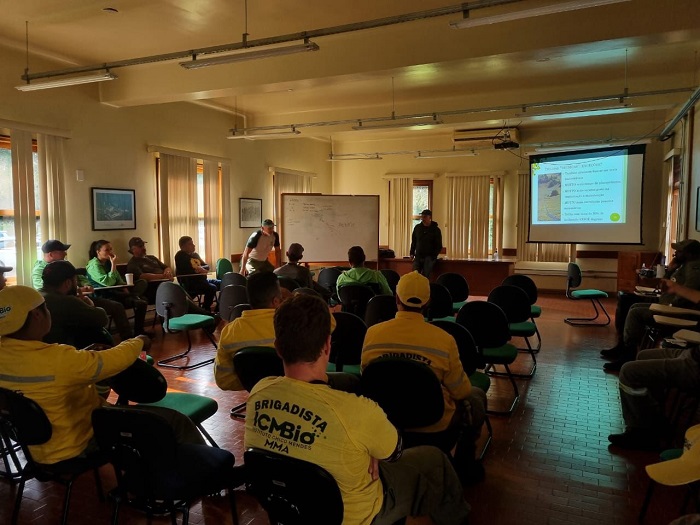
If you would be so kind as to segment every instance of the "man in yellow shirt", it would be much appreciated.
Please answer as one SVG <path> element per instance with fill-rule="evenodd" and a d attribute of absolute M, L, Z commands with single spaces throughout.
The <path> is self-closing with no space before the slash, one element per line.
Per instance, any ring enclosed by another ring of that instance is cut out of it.
<path fill-rule="evenodd" d="M 429 515 L 434 522 L 443 525 L 466 525 L 469 506 L 464 500 L 460 483 L 448 459 L 439 449 L 432 447 L 417 447 L 401 452 L 401 443 L 398 433 L 377 404 L 368 399 L 332 389 L 326 382 L 326 369 L 330 353 L 330 315 L 327 305 L 320 298 L 301 294 L 285 301 L 277 310 L 274 317 L 275 347 L 284 364 L 285 377 L 264 378 L 253 389 L 248 399 L 244 447 L 253 447 L 317 464 L 328 471 L 338 484 L 344 503 L 344 525 L 390 525 L 409 515 Z"/>
<path fill-rule="evenodd" d="M 416 360 L 426 364 L 434 371 L 442 385 L 445 409 L 442 419 L 430 426 L 411 430 L 423 432 L 438 432 L 455 427 L 462 427 L 453 461 L 459 475 L 465 482 L 478 481 L 483 477 L 483 467 L 474 460 L 475 450 L 474 444 L 484 420 L 486 397 L 482 390 L 472 387 L 463 369 L 455 339 L 445 331 L 426 322 L 420 310 L 430 301 L 430 287 L 428 279 L 416 270 L 401 277 L 396 287 L 396 301 L 398 310 L 395 319 L 374 325 L 368 329 L 364 340 L 361 363 L 363 369 L 374 359 L 385 356 L 399 357 Z"/>

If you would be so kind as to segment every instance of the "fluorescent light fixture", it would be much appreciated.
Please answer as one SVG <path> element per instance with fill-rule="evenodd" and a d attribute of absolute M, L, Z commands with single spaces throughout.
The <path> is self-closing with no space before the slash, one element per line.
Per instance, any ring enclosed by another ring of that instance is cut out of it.
<path fill-rule="evenodd" d="M 102 73 L 95 73 L 88 75 L 73 77 L 52 77 L 46 80 L 33 81 L 14 87 L 19 91 L 31 91 L 84 84 L 118 79 L 118 77 L 109 71 Z"/>
<path fill-rule="evenodd" d="M 652 139 L 648 138 L 635 139 L 607 142 L 603 141 L 595 143 L 568 145 L 537 147 L 535 148 L 535 152 L 540 153 L 554 153 L 572 151 L 609 148 L 624 147 L 637 144 L 650 144 Z"/>
<path fill-rule="evenodd" d="M 454 149 L 450 150 L 425 150 L 421 151 L 419 150 L 415 156 L 416 159 L 429 159 L 440 158 L 463 157 L 467 157 L 478 156 L 478 153 L 473 150 L 461 150 Z"/>
<path fill-rule="evenodd" d="M 553 14 L 606 5 L 630 1 L 631 0 L 577 0 L 575 1 L 560 2 L 545 6 L 517 11 L 503 13 L 499 15 L 487 16 L 479 18 L 469 18 L 449 23 L 453 29 L 461 29 L 499 23 L 552 14 Z"/>
<path fill-rule="evenodd" d="M 625 105 L 620 107 L 604 108 L 571 111 L 548 114 L 532 115 L 530 116 L 523 114 L 519 116 L 527 116 L 530 120 L 537 121 L 541 121 L 562 119 L 584 117 L 607 115 L 616 114 L 634 111 L 634 108 L 629 107 L 629 105 Z"/>
<path fill-rule="evenodd" d="M 441 121 L 436 113 L 431 115 L 411 117 L 405 117 L 403 118 L 410 120 L 406 122 L 400 122 L 393 118 L 387 119 L 388 123 L 372 124 L 374 123 L 366 124 L 361 120 L 358 120 L 358 124 L 356 126 L 352 126 L 352 129 L 357 131 L 368 130 L 394 129 L 398 128 L 419 129 L 431 129 L 432 126 L 443 124 L 443 121 Z M 431 119 L 425 122 L 412 122 L 413 119 L 419 120 L 422 119 Z"/>
<path fill-rule="evenodd" d="M 377 153 L 363 153 L 341 154 L 334 154 L 330 153 L 327 160 L 330 162 L 346 161 L 357 160 L 382 160 L 382 157 Z"/>
<path fill-rule="evenodd" d="M 248 133 L 244 130 L 231 129 L 231 134 L 226 138 L 231 139 L 264 140 L 265 139 L 275 139 L 299 135 L 301 132 L 291 125 L 290 129 L 275 130 L 267 131 L 259 131 L 251 133 Z"/>
<path fill-rule="evenodd" d="M 217 65 L 264 58 L 280 56 L 310 51 L 317 51 L 321 48 L 315 43 L 307 40 L 303 43 L 281 47 L 257 48 L 247 48 L 235 53 L 207 58 L 199 59 L 195 55 L 193 60 L 179 63 L 184 69 L 195 69 Z"/>

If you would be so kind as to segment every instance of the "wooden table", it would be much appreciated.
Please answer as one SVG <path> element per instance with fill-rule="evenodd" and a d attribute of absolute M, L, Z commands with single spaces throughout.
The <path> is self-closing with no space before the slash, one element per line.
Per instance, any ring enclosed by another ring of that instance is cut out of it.
<path fill-rule="evenodd" d="M 487 259 L 438 259 L 432 271 L 431 281 L 435 280 L 440 274 L 449 272 L 461 274 L 466 278 L 470 288 L 470 295 L 487 295 L 494 288 L 500 285 L 505 278 L 514 273 L 515 259 L 501 259 L 497 260 Z M 392 269 L 402 275 L 411 272 L 413 262 L 409 259 L 397 258 L 379 259 L 379 269 Z"/>

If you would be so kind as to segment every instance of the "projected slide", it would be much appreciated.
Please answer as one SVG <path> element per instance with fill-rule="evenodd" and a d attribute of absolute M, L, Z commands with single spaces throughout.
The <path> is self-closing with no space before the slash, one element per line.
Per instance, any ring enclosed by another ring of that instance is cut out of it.
<path fill-rule="evenodd" d="M 552 222 L 563 224 L 575 224 L 586 223 L 593 224 L 624 223 L 626 219 L 625 209 L 626 167 L 626 155 L 611 154 L 606 157 L 594 159 L 580 159 L 567 161 L 541 162 L 532 165 L 531 173 L 533 178 L 533 224 Z"/>
<path fill-rule="evenodd" d="M 530 155 L 530 219 L 528 235 L 528 242 L 538 242 L 594 244 L 642 244 L 642 194 L 644 167 L 645 145 L 635 145 L 536 155 Z"/>

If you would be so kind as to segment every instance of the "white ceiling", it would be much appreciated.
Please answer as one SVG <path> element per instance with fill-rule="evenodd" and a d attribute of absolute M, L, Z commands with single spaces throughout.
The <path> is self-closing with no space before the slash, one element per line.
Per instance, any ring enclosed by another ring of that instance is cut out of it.
<path fill-rule="evenodd" d="M 234 125 L 252 127 L 389 116 L 393 109 L 397 114 L 434 113 L 596 97 L 621 93 L 627 88 L 631 94 L 693 87 L 698 85 L 700 38 L 700 2 L 696 0 L 632 0 L 623 3 L 462 30 L 450 29 L 449 22 L 462 18 L 460 13 L 313 39 L 321 51 L 186 71 L 173 61 L 114 69 L 120 79 L 101 85 L 100 95 L 103 103 L 123 107 L 184 101 L 201 103 L 246 116 L 230 122 Z M 0 45 L 24 49 L 25 21 L 29 21 L 30 73 L 96 64 L 237 42 L 245 30 L 245 0 L 24 0 L 3 3 L 0 25 Z M 447 0 L 249 0 L 247 30 L 252 40 L 361 22 L 454 5 Z M 602 122 L 644 121 L 650 131 L 662 124 L 691 94 L 687 92 L 630 98 L 628 113 L 594 118 Z M 536 112 L 571 111 L 586 105 L 574 105 L 555 108 L 466 113 L 442 116 L 443 128 L 518 125 L 522 127 L 546 125 L 528 117 Z M 508 5 L 472 10 L 472 17 L 556 3 L 552 0 L 522 0 Z M 350 125 L 304 128 L 302 134 L 326 139 L 349 130 Z M 18 85 L 23 71 L 16 71 Z"/>

